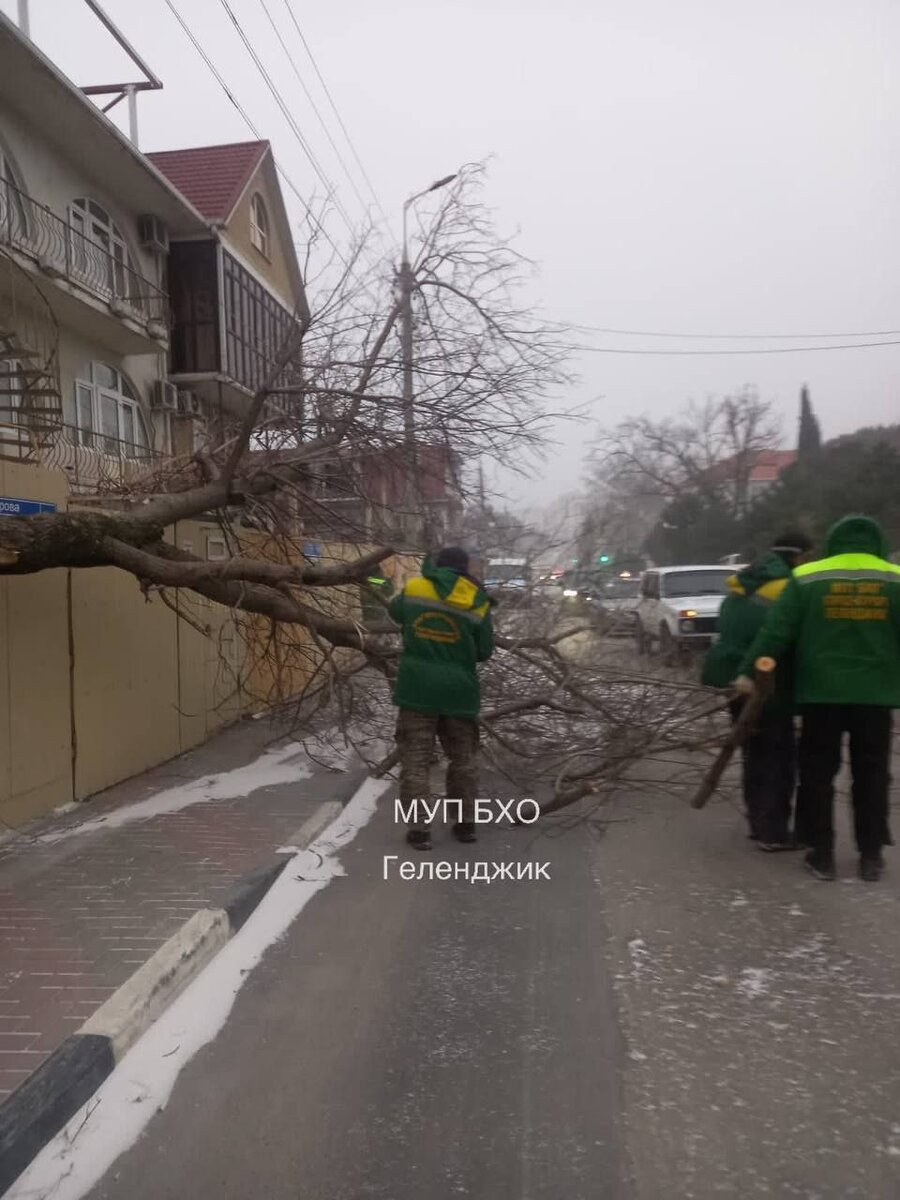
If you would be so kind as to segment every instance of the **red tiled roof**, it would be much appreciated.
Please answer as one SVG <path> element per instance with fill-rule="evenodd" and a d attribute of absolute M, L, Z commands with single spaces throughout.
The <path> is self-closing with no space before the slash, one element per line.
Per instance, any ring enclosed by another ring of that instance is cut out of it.
<path fill-rule="evenodd" d="M 758 452 L 750 472 L 750 482 L 776 482 L 784 469 L 794 463 L 797 458 L 797 450 L 782 451 L 778 450 L 766 450 Z"/>
<path fill-rule="evenodd" d="M 146 156 L 193 205 L 207 220 L 225 222 L 230 217 L 247 183 L 270 147 L 267 141 L 245 142 L 150 153 Z"/>
<path fill-rule="evenodd" d="M 775 482 L 780 478 L 781 473 L 797 459 L 797 450 L 761 450 L 754 453 L 748 477 L 750 483 Z M 716 464 L 704 473 L 704 478 L 713 483 L 733 481 L 737 471 L 738 457 L 733 456 Z"/>

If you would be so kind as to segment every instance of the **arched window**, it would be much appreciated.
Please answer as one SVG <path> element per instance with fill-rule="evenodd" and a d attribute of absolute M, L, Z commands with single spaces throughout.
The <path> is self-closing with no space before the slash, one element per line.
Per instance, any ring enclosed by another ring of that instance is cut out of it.
<path fill-rule="evenodd" d="M 263 199 L 259 193 L 254 193 L 251 199 L 250 212 L 250 236 L 252 244 L 267 258 L 269 257 L 269 221 L 267 211 Z"/>
<path fill-rule="evenodd" d="M 129 285 L 132 273 L 130 259 L 125 239 L 106 210 L 93 200 L 78 198 L 71 203 L 69 211 L 72 245 L 72 258 L 75 271 L 90 285 L 108 290 L 111 295 L 128 297 L 130 293 Z"/>
<path fill-rule="evenodd" d="M 97 449 L 116 456 L 132 458 L 145 457 L 149 444 L 146 429 L 135 390 L 126 376 L 109 364 L 95 361 L 90 364 L 88 378 L 75 380 L 75 392 L 76 444 Z"/>

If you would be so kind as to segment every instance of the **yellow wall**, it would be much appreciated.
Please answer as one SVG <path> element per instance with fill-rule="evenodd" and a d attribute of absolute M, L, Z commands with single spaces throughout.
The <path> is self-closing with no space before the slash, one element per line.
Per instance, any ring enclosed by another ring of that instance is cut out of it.
<path fill-rule="evenodd" d="M 33 812 L 45 811 L 69 799 L 72 783 L 69 648 L 67 621 L 67 571 L 53 570 L 35 576 L 19 578 L 0 577 L 0 819 L 13 824 Z M 68 483 L 60 473 L 42 472 L 0 459 L 0 495 L 25 499 L 43 499 L 64 508 Z"/>
<path fill-rule="evenodd" d="M 0 577 L 0 832 L 74 799 L 82 799 L 193 747 L 240 714 L 299 693 L 322 661 L 322 654 L 304 630 L 292 626 L 279 629 L 280 670 L 269 651 L 270 624 L 243 616 L 184 591 L 169 594 L 194 624 L 209 630 L 209 637 L 180 619 L 153 593 L 148 603 L 132 575 L 110 568 L 68 571 L 60 569 L 22 577 Z M 65 509 L 69 484 L 63 473 L 0 460 L 0 495 L 51 501 Z M 185 521 L 169 532 L 175 543 L 205 557 L 207 535 L 219 533 L 215 526 Z M 358 616 L 358 588 L 320 593 L 322 607 L 335 614 Z M 356 557 L 366 547 L 323 545 L 323 565 Z M 247 533 L 244 552 L 252 554 L 255 535 Z M 396 561 L 390 565 L 407 574 L 409 564 Z M 354 656 L 349 651 L 336 654 L 338 662 Z"/>

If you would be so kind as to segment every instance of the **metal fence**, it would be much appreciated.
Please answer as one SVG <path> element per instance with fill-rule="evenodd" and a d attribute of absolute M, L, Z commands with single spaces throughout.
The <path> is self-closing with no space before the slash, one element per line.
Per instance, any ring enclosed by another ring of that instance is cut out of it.
<path fill-rule="evenodd" d="M 113 249 L 79 230 L 6 180 L 0 180 L 0 243 L 28 256 L 47 274 L 80 286 L 108 303 L 112 311 L 145 324 L 150 320 L 167 324 L 167 297 L 165 291 L 132 269 L 123 246 Z"/>

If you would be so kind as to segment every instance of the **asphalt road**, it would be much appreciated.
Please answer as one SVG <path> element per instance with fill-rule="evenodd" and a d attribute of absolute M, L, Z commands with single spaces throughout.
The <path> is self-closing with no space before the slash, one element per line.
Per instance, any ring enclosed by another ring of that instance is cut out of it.
<path fill-rule="evenodd" d="M 551 840 L 526 829 L 491 830 L 474 846 L 462 847 L 443 834 L 432 860 L 472 858 L 550 862 L 550 880 L 475 884 L 458 881 L 410 881 L 382 877 L 382 854 L 405 852 L 386 806 L 341 856 L 348 873 L 316 896 L 282 942 L 273 947 L 242 990 L 223 1033 L 185 1070 L 166 1110 L 152 1121 L 140 1143 L 114 1166 L 92 1196 L 154 1200 L 179 1197 L 284 1200 L 422 1200 L 459 1196 L 548 1200 L 627 1196 L 619 1120 L 622 1053 L 603 935 L 591 839 L 580 835 Z"/>
<path fill-rule="evenodd" d="M 619 801 L 601 841 L 582 826 L 550 839 L 526 830 L 490 831 L 475 848 L 441 840 L 434 857 L 549 860 L 552 880 L 489 885 L 381 879 L 381 856 L 397 850 L 397 833 L 385 809 L 342 855 L 348 874 L 319 893 L 249 979 L 222 1033 L 185 1070 L 167 1107 L 92 1193 L 93 1200 L 239 1200 L 414 1200 L 591 1200 L 740 1197 L 893 1200 L 900 1195 L 900 939 L 898 933 L 900 860 L 880 886 L 857 883 L 845 834 L 839 884 L 820 884 L 802 873 L 796 855 L 765 856 L 753 849 L 728 802 L 693 813 L 679 796 Z"/>

